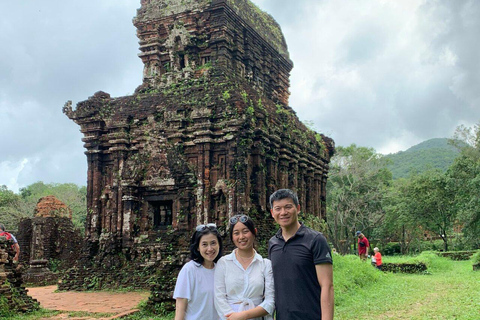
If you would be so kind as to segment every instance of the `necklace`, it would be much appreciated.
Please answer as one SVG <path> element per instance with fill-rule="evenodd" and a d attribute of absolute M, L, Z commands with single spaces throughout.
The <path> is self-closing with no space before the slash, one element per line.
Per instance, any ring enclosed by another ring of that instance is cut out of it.
<path fill-rule="evenodd" d="M 237 258 L 238 258 L 245 263 L 254 258 L 255 254 L 255 251 L 254 253 L 251 257 L 245 258 L 241 256 L 238 252 L 238 251 L 236 252 Z"/>

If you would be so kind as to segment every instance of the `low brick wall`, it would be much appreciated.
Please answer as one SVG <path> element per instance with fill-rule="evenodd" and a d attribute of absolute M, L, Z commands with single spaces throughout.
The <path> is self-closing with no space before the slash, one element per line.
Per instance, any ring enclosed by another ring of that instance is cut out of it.
<path fill-rule="evenodd" d="M 475 251 L 454 251 L 450 252 L 439 252 L 438 255 L 442 257 L 446 257 L 456 261 L 461 261 L 468 260 L 477 252 Z"/>
<path fill-rule="evenodd" d="M 427 270 L 427 266 L 423 263 L 384 263 L 382 266 L 382 270 L 387 272 L 400 273 L 409 273 L 407 274 L 421 273 L 425 272 Z"/>

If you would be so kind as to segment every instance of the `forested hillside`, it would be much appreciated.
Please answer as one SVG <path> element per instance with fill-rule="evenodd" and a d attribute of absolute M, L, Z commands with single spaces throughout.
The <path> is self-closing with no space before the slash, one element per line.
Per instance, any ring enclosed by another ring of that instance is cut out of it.
<path fill-rule="evenodd" d="M 459 153 L 458 149 L 448 143 L 448 139 L 444 138 L 438 138 L 425 141 L 406 150 L 393 154 L 386 155 L 386 158 L 390 160 L 388 167 L 392 173 L 394 179 L 403 178 L 407 177 L 413 173 L 422 173 L 430 169 L 439 169 L 443 172 L 447 170 Z"/>

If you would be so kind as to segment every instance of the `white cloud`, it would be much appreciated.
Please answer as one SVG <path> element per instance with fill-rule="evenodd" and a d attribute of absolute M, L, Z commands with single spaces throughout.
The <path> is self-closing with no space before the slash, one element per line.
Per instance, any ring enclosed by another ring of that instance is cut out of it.
<path fill-rule="evenodd" d="M 14 163 L 7 161 L 0 162 L 0 181 L 2 181 L 2 185 L 6 185 L 8 189 L 13 191 L 18 192 L 20 186 L 18 183 L 18 177 L 20 174 L 26 167 L 29 163 L 29 159 L 23 159 L 18 163 Z"/>
<path fill-rule="evenodd" d="M 330 132 L 338 145 L 354 143 L 382 150 L 397 151 L 393 147 L 404 148 L 427 139 L 439 137 L 450 137 L 456 125 L 480 116 L 478 105 L 480 94 L 479 85 L 480 70 L 478 59 L 473 59 L 473 54 L 479 54 L 479 46 L 470 37 L 478 36 L 480 12 L 480 3 L 473 1 L 426 1 L 422 0 L 394 1 L 375 0 L 367 1 L 300 0 L 290 5 L 284 0 L 281 5 L 276 5 L 277 1 L 265 0 L 261 3 L 275 17 L 280 17 L 295 67 L 292 73 L 291 104 L 301 119 L 313 120 L 321 132 Z M 302 13 L 301 20 L 289 19 L 288 12 L 292 12 L 292 17 Z"/>
<path fill-rule="evenodd" d="M 395 152 L 430 138 L 450 137 L 459 124 L 471 125 L 480 119 L 480 47 L 478 40 L 480 25 L 480 2 L 475 0 L 404 0 L 400 1 L 382 0 L 253 0 L 256 4 L 269 13 L 279 22 L 285 35 L 294 67 L 291 77 L 291 105 L 302 120 L 313 120 L 316 128 L 334 139 L 337 145 L 355 144 L 374 148 L 382 152 Z M 71 182 L 86 184 L 86 160 L 78 126 L 64 116 L 61 109 L 66 100 L 83 101 L 100 89 L 116 96 L 131 94 L 141 82 L 142 64 L 138 56 L 138 41 L 132 20 L 141 4 L 138 0 L 89 0 L 81 1 L 0 1 L 0 42 L 5 50 L 0 51 L 0 167 L 0 183 L 18 188 L 40 180 L 47 182 Z"/>

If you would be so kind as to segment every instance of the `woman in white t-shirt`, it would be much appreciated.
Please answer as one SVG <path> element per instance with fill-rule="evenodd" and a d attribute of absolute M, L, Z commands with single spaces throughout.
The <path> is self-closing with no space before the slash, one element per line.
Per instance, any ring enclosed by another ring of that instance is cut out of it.
<path fill-rule="evenodd" d="M 215 264 L 222 255 L 222 241 L 215 224 L 198 225 L 190 241 L 190 261 L 185 264 L 178 275 L 173 298 L 176 299 L 176 303 L 175 320 L 217 320 L 219 318 L 214 306 L 214 274 Z"/>
<path fill-rule="evenodd" d="M 233 243 L 236 247 L 232 253 L 221 258 L 218 262 L 215 269 L 215 307 L 221 319 L 233 320 L 258 319 L 271 319 L 274 311 L 274 289 L 272 268 L 270 260 L 264 258 L 255 251 L 254 247 L 257 231 L 252 220 L 247 215 L 236 215 L 230 219 L 230 237 Z"/>

